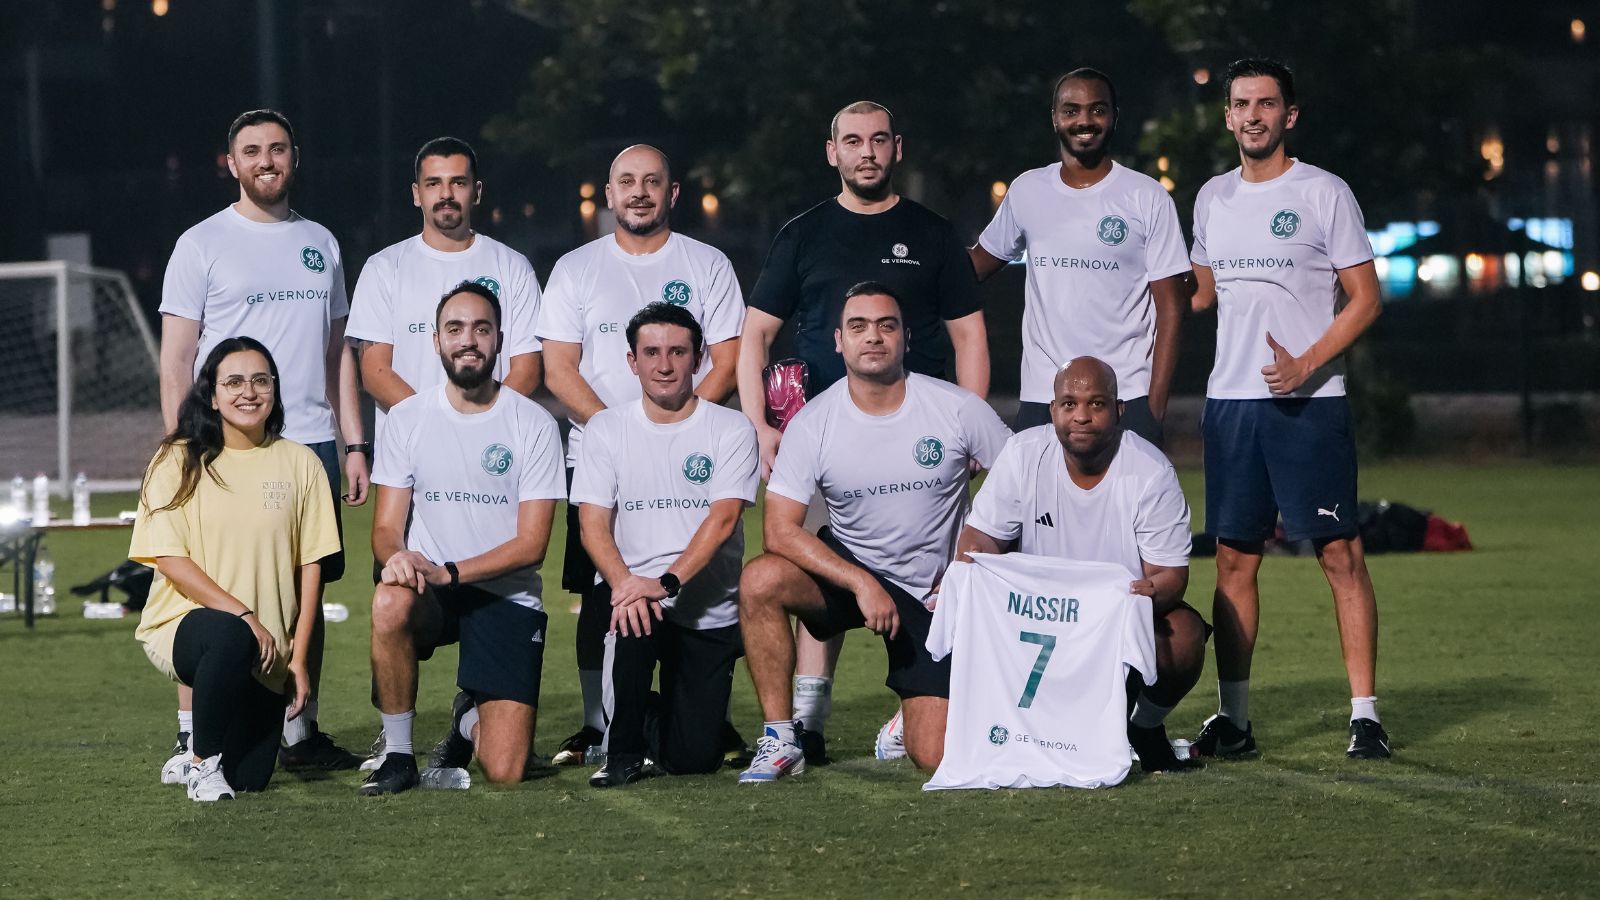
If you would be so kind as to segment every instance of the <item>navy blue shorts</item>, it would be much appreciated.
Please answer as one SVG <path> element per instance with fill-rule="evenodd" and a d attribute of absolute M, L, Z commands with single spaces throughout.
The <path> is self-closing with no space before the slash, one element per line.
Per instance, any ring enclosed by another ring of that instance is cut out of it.
<path fill-rule="evenodd" d="M 1259 543 L 1273 535 L 1279 513 L 1282 517 L 1286 540 L 1292 541 L 1355 537 L 1359 532 L 1356 513 L 1357 463 L 1349 410 L 1344 396 L 1317 398 L 1228 400 L 1207 398 L 1202 419 L 1206 492 L 1206 528 L 1219 539 Z"/>
<path fill-rule="evenodd" d="M 510 700 L 538 708 L 548 616 L 545 612 L 532 609 L 470 584 L 452 588 L 443 586 L 431 588 L 443 615 L 443 631 L 432 646 L 416 648 L 418 660 L 430 659 L 436 647 L 459 643 L 457 686 L 479 700 Z"/>
<path fill-rule="evenodd" d="M 341 493 L 343 475 L 339 463 L 339 456 L 336 441 L 327 441 L 307 445 L 314 453 L 322 464 L 331 489 L 336 528 L 342 545 L 343 541 L 342 526 L 342 500 Z M 341 546 L 340 551 L 321 560 L 321 581 L 324 585 L 339 581 L 342 577 L 345 567 L 345 553 Z"/>

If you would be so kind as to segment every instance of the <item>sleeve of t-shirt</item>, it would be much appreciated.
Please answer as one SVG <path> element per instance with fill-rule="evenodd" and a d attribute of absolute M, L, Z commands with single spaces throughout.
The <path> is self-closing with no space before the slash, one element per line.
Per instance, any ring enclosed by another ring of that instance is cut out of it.
<path fill-rule="evenodd" d="M 790 421 L 785 431 L 768 483 L 768 491 L 808 505 L 815 494 L 819 475 L 818 455 L 819 451 L 819 437 L 813 425 L 815 407 L 808 405 Z"/>
<path fill-rule="evenodd" d="M 797 226 L 792 221 L 779 231 L 772 244 L 767 258 L 748 301 L 748 305 L 785 321 L 792 317 L 801 299 L 801 285 L 797 265 L 799 239 Z"/>
<path fill-rule="evenodd" d="M 989 405 L 975 395 L 968 394 L 963 400 L 960 413 L 966 435 L 968 455 L 986 469 L 993 465 L 1012 435 L 1011 431 Z"/>
<path fill-rule="evenodd" d="M 586 503 L 607 508 L 615 508 L 618 494 L 618 476 L 611 454 L 612 444 L 622 444 L 611 434 L 612 410 L 603 410 L 588 421 L 585 430 L 586 439 L 581 442 L 569 499 L 570 504 Z"/>
<path fill-rule="evenodd" d="M 207 264 L 198 241 L 187 233 L 179 238 L 170 257 L 164 278 L 159 312 L 197 321 L 203 321 L 208 291 Z"/>
<path fill-rule="evenodd" d="M 1193 241 L 1189 258 L 1194 264 L 1204 267 L 1209 267 L 1210 263 L 1206 247 L 1206 222 L 1209 210 L 1210 193 L 1209 184 L 1202 187 L 1196 198 L 1192 225 L 1193 231 Z"/>
<path fill-rule="evenodd" d="M 357 281 L 345 333 L 348 338 L 395 345 L 393 306 L 394 281 L 392 267 L 386 258 L 374 254 L 363 267 Z"/>
<path fill-rule="evenodd" d="M 1192 546 L 1189 508 L 1172 466 L 1163 466 L 1159 472 L 1150 478 L 1140 499 L 1135 518 L 1135 535 L 1141 559 L 1155 565 L 1171 567 L 1187 566 Z"/>
<path fill-rule="evenodd" d="M 744 299 L 733 268 L 725 257 L 719 257 L 711 268 L 711 281 L 708 300 L 705 307 L 705 320 L 702 324 L 705 344 L 708 346 L 739 337 L 742 331 L 744 315 Z"/>
<path fill-rule="evenodd" d="M 1011 440 L 1005 444 L 975 497 L 966 524 L 1000 541 L 1011 541 L 1020 536 L 1023 522 L 1021 511 L 1026 484 L 1023 461 L 1016 440 Z"/>
<path fill-rule="evenodd" d="M 1364 226 L 1364 217 L 1357 201 L 1347 184 L 1340 180 L 1332 192 L 1326 215 L 1326 249 L 1331 265 L 1336 269 L 1344 269 L 1370 261 L 1375 257 Z"/>
<path fill-rule="evenodd" d="M 966 562 L 951 562 L 944 575 L 937 605 L 934 610 L 928 637 L 925 645 L 932 659 L 937 662 L 950 654 L 954 647 L 958 614 L 974 565 Z"/>
<path fill-rule="evenodd" d="M 725 429 L 719 438 L 718 458 L 712 472 L 710 484 L 710 501 L 740 498 L 748 506 L 754 505 L 758 483 L 758 444 L 754 428 L 747 418 L 741 416 L 730 427 Z M 582 445 L 586 452 L 589 442 L 587 438 Z"/>
<path fill-rule="evenodd" d="M 1190 272 L 1191 267 L 1175 206 L 1171 196 L 1162 191 L 1157 195 L 1153 195 L 1154 203 L 1150 214 L 1149 233 L 1146 245 L 1146 263 L 1147 281 L 1153 281 Z"/>
<path fill-rule="evenodd" d="M 564 456 L 556 423 L 547 414 L 535 417 L 524 440 L 527 463 L 519 469 L 519 502 L 534 500 L 562 500 L 566 498 L 564 471 Z"/>
<path fill-rule="evenodd" d="M 978 241 L 979 246 L 994 257 L 1004 260 L 1015 260 L 1020 257 L 1026 246 L 1024 236 L 1016 222 L 1012 207 L 1011 193 L 1007 192 L 993 218 L 980 234 Z"/>
<path fill-rule="evenodd" d="M 397 488 L 410 489 L 414 484 L 414 467 L 412 463 L 412 445 L 416 425 L 412 411 L 414 405 L 409 397 L 391 410 L 384 423 L 383 439 L 376 443 L 376 456 L 370 477 L 372 483 Z"/>
<path fill-rule="evenodd" d="M 563 257 L 554 267 L 546 284 L 539 307 L 535 333 L 540 339 L 582 344 L 584 337 L 583 316 L 578 294 L 575 274 L 567 257 Z"/>
<path fill-rule="evenodd" d="M 332 495 L 326 474 L 319 460 L 311 452 L 297 453 L 300 470 L 300 487 L 298 529 L 299 565 L 305 565 L 340 552 L 342 546 L 335 520 Z"/>
<path fill-rule="evenodd" d="M 953 227 L 946 224 L 939 282 L 939 315 L 946 321 L 959 319 L 981 310 L 982 306 L 975 272 L 967 249 L 956 233 Z"/>
<path fill-rule="evenodd" d="M 342 255 L 337 240 L 329 235 L 330 263 L 330 284 L 329 319 L 334 320 L 349 317 L 350 305 L 342 262 Z"/>
<path fill-rule="evenodd" d="M 538 281 L 530 263 L 519 254 L 513 254 L 514 260 L 503 299 L 507 312 L 505 334 L 507 358 L 519 355 L 540 351 L 543 347 L 536 334 L 542 298 Z"/>
<path fill-rule="evenodd" d="M 154 568 L 157 558 L 165 556 L 189 557 L 189 527 L 182 508 L 157 511 L 157 507 L 166 505 L 175 495 L 181 480 L 181 448 L 175 447 L 151 462 L 141 494 L 128 552 L 129 559 Z"/>

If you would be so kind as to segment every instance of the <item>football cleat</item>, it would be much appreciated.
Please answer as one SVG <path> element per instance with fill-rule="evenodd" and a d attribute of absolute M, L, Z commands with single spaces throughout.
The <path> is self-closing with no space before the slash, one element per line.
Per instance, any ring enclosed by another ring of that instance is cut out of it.
<path fill-rule="evenodd" d="M 217 754 L 189 767 L 186 777 L 187 794 L 190 800 L 198 802 L 212 802 L 222 800 L 231 800 L 235 798 L 234 791 L 227 781 L 221 766 L 221 755 Z"/>
<path fill-rule="evenodd" d="M 827 753 L 825 737 L 821 731 L 811 731 L 796 727 L 796 731 L 798 746 L 802 749 L 806 763 L 815 766 L 826 766 L 832 762 Z"/>
<path fill-rule="evenodd" d="M 434 746 L 429 756 L 428 767 L 437 769 L 454 768 L 465 769 L 471 762 L 475 748 L 471 739 L 462 735 L 459 728 L 462 717 L 475 706 L 472 697 L 465 691 L 461 691 L 455 697 L 452 704 L 451 725 L 446 735 Z"/>
<path fill-rule="evenodd" d="M 880 760 L 902 759 L 906 756 L 904 740 L 904 723 L 902 713 L 899 709 L 879 730 L 875 744 L 875 757 Z"/>
<path fill-rule="evenodd" d="M 773 782 L 782 776 L 803 774 L 806 766 L 805 756 L 800 746 L 782 740 L 769 730 L 758 741 L 756 753 L 750 765 L 739 775 L 738 784 Z"/>
<path fill-rule="evenodd" d="M 388 753 L 380 766 L 367 777 L 358 789 L 361 796 L 376 796 L 400 793 L 415 787 L 421 782 L 414 754 Z"/>
<path fill-rule="evenodd" d="M 1350 721 L 1350 742 L 1346 752 L 1347 757 L 1354 759 L 1386 759 L 1392 757 L 1388 735 L 1380 723 L 1372 719 L 1360 718 Z"/>
<path fill-rule="evenodd" d="M 643 755 L 629 754 L 610 754 L 605 764 L 589 778 L 589 784 L 593 787 L 599 788 L 620 787 L 639 781 L 653 774 L 647 760 Z"/>
<path fill-rule="evenodd" d="M 754 752 L 744 740 L 732 723 L 725 720 L 722 727 L 722 734 L 721 739 L 724 757 L 724 765 L 733 768 L 743 769 L 753 760 Z"/>
<path fill-rule="evenodd" d="M 1236 759 L 1255 757 L 1258 753 L 1251 726 L 1249 722 L 1240 730 L 1231 720 L 1219 713 L 1207 719 L 1192 745 L 1193 751 L 1197 755 Z"/>
<path fill-rule="evenodd" d="M 1198 759 L 1178 759 L 1167 736 L 1164 725 L 1158 725 L 1152 728 L 1141 728 L 1130 723 L 1127 727 L 1128 741 L 1137 755 L 1143 772 L 1186 772 L 1204 769 L 1204 763 Z"/>
<path fill-rule="evenodd" d="M 186 785 L 188 770 L 192 762 L 192 753 L 190 747 L 190 733 L 179 731 L 175 745 L 169 758 L 164 762 L 160 773 L 161 783 L 167 785 Z"/>
<path fill-rule="evenodd" d="M 385 737 L 381 728 L 371 745 L 368 757 L 359 764 L 359 771 L 366 772 L 374 771 L 381 765 L 385 755 Z"/>
<path fill-rule="evenodd" d="M 604 736 L 600 731 L 586 725 L 577 732 L 567 738 L 559 745 L 558 750 L 551 760 L 553 766 L 576 766 L 583 765 L 591 747 L 597 747 L 602 743 Z"/>
<path fill-rule="evenodd" d="M 357 769 L 362 763 L 362 758 L 337 745 L 330 736 L 314 727 L 309 737 L 295 744 L 281 747 L 279 751 L 279 764 L 285 771 L 331 771 Z"/>

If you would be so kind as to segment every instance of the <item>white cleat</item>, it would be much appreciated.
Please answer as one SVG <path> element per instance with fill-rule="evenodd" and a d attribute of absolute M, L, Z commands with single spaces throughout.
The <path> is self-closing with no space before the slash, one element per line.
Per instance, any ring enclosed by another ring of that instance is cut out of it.
<path fill-rule="evenodd" d="M 385 754 L 385 737 L 381 729 L 372 744 L 370 756 L 362 761 L 358 768 L 359 771 L 366 772 L 376 771 L 382 764 Z"/>
<path fill-rule="evenodd" d="M 878 760 L 891 760 L 904 758 L 906 754 L 904 739 L 904 723 L 901 711 L 897 709 L 896 713 L 879 730 L 875 744 L 875 755 Z"/>
<path fill-rule="evenodd" d="M 805 767 L 804 753 L 798 745 L 784 741 L 768 730 L 758 741 L 756 753 L 749 767 L 740 774 L 737 783 L 764 783 L 774 781 L 783 776 L 803 774 Z"/>
<path fill-rule="evenodd" d="M 187 792 L 189 799 L 198 802 L 211 802 L 221 800 L 231 800 L 235 798 L 234 790 L 227 782 L 221 767 L 221 756 L 218 754 L 189 767 L 187 778 Z"/>

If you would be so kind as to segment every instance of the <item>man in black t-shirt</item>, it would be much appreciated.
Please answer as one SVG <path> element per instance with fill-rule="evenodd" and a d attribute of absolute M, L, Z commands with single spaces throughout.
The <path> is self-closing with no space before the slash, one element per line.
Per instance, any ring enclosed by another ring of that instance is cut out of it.
<path fill-rule="evenodd" d="M 737 370 L 740 405 L 755 426 L 759 438 L 762 478 L 769 476 L 782 435 L 766 422 L 762 374 L 774 339 L 787 320 L 795 320 L 796 355 L 809 367 L 808 398 L 844 377 L 844 364 L 833 338 L 849 287 L 871 280 L 889 285 L 900 299 L 907 337 L 905 366 L 908 371 L 947 379 L 950 350 L 953 345 L 956 383 L 984 398 L 989 385 L 989 355 L 976 278 L 964 246 L 949 221 L 893 190 L 892 175 L 903 148 L 888 109 L 873 101 L 858 101 L 843 108 L 834 116 L 825 155 L 840 174 L 841 192 L 789 221 L 777 234 L 760 277 L 749 296 Z M 832 675 L 841 641 L 817 644 L 804 632 L 798 638 L 795 712 L 804 725 L 803 741 L 810 763 L 822 760 L 820 730 L 828 712 Z"/>

